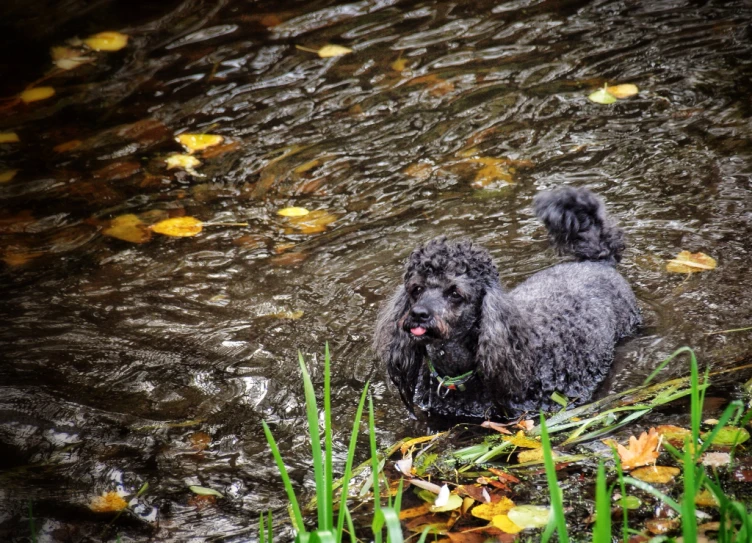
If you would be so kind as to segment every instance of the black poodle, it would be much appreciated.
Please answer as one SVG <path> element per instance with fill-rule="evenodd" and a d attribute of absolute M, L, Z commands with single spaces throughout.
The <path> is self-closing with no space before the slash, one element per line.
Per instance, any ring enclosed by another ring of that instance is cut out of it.
<path fill-rule="evenodd" d="M 534 201 L 535 213 L 547 227 L 551 243 L 561 253 L 573 256 L 576 261 L 559 264 L 537 273 L 509 292 L 500 285 L 498 272 L 487 251 L 466 241 L 454 243 L 439 237 L 414 250 L 408 260 L 403 285 L 381 310 L 375 329 L 374 348 L 386 364 L 390 376 L 411 413 L 415 405 L 431 415 L 477 419 L 518 415 L 522 412 L 556 407 L 551 395 L 557 391 L 574 404 L 586 402 L 607 373 L 612 362 L 615 344 L 641 321 L 633 290 L 615 268 L 624 249 L 623 232 L 607 219 L 603 202 L 587 189 L 568 187 L 538 195 Z"/>

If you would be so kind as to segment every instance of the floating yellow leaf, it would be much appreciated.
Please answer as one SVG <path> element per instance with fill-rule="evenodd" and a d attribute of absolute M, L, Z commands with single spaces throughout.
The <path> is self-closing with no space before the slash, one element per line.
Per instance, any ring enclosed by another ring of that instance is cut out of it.
<path fill-rule="evenodd" d="M 146 226 L 136 214 L 125 214 L 112 219 L 107 227 L 102 230 L 102 234 L 133 243 L 145 243 L 151 239 L 151 233 Z"/>
<path fill-rule="evenodd" d="M 618 99 L 622 99 L 630 97 L 638 94 L 639 90 L 637 86 L 633 84 L 619 84 L 621 85 L 609 86 L 606 87 L 606 91 L 613 96 Z"/>
<path fill-rule="evenodd" d="M 286 217 L 301 217 L 309 214 L 311 212 L 307 209 L 302 207 L 287 207 L 289 208 L 284 208 L 277 211 L 278 215 Z"/>
<path fill-rule="evenodd" d="M 401 58 L 401 57 L 396 60 L 390 65 L 391 69 L 398 72 L 402 72 L 406 67 L 407 63 L 407 59 Z"/>
<path fill-rule="evenodd" d="M 518 447 L 526 448 L 531 449 L 537 449 L 542 447 L 541 442 L 531 438 L 525 436 L 524 432 L 521 429 L 515 436 L 511 437 L 503 437 L 503 441 L 509 442 Z"/>
<path fill-rule="evenodd" d="M 117 51 L 125 47 L 128 41 L 128 36 L 119 32 L 109 31 L 101 32 L 83 40 L 84 43 L 90 48 L 96 51 L 109 51 L 107 52 Z"/>
<path fill-rule="evenodd" d="M 500 501 L 493 503 L 480 504 L 474 507 L 471 511 L 472 515 L 479 518 L 491 521 L 496 516 L 505 514 L 515 506 L 514 502 L 510 499 L 506 497 L 501 497 Z"/>
<path fill-rule="evenodd" d="M 298 45 L 295 46 L 299 50 L 318 54 L 321 58 L 325 58 L 341 56 L 352 52 L 352 49 L 337 45 L 329 44 L 324 46 L 319 49 L 314 49 Z"/>
<path fill-rule="evenodd" d="M 437 434 L 419 437 L 407 440 L 400 447 L 400 452 L 404 455 L 412 448 L 416 445 L 427 442 L 433 441 L 447 434 L 447 432 L 442 432 Z"/>
<path fill-rule="evenodd" d="M 168 169 L 175 169 L 177 168 L 182 169 L 194 176 L 202 177 L 203 175 L 197 172 L 195 168 L 201 165 L 201 161 L 192 155 L 184 154 L 174 154 L 169 156 L 165 159 Z"/>
<path fill-rule="evenodd" d="M 221 135 L 203 134 L 191 134 L 185 133 L 177 136 L 175 139 L 190 153 L 203 150 L 220 144 L 225 140 Z"/>
<path fill-rule="evenodd" d="M 10 181 L 14 178 L 18 171 L 18 169 L 11 169 L 13 170 L 8 170 L 1 172 L 0 173 L 0 183 L 5 183 Z"/>
<path fill-rule="evenodd" d="M 618 444 L 616 446 L 624 469 L 630 469 L 652 463 L 658 458 L 659 454 L 657 451 L 660 436 L 654 428 L 650 428 L 649 433 L 643 432 L 638 439 L 633 436 L 629 437 L 629 444 L 628 448 Z"/>
<path fill-rule="evenodd" d="M 495 527 L 504 532 L 504 533 L 513 534 L 521 532 L 523 528 L 514 523 L 507 514 L 503 514 L 492 517 L 490 524 Z"/>
<path fill-rule="evenodd" d="M 203 222 L 193 217 L 187 216 L 185 217 L 177 217 L 163 220 L 151 226 L 151 231 L 161 234 L 174 237 L 189 237 L 194 236 L 201 232 L 203 228 Z"/>
<path fill-rule="evenodd" d="M 666 271 L 673 273 L 689 273 L 712 270 L 716 268 L 717 263 L 713 258 L 701 252 L 695 253 L 691 253 L 685 250 L 680 252 L 674 259 L 669 261 L 666 266 Z"/>
<path fill-rule="evenodd" d="M 649 466 L 645 467 L 639 468 L 631 472 L 631 475 L 635 478 L 648 483 L 657 483 L 664 484 L 673 480 L 680 472 L 679 468 L 664 466 Z"/>
<path fill-rule="evenodd" d="M 20 141 L 18 135 L 14 132 L 0 132 L 0 143 L 14 143 Z"/>
<path fill-rule="evenodd" d="M 88 507 L 93 511 L 99 513 L 104 513 L 121 511 L 126 508 L 128 504 L 118 493 L 113 491 L 114 492 L 108 492 L 100 496 L 94 497 Z"/>
<path fill-rule="evenodd" d="M 596 103 L 606 105 L 611 104 L 617 101 L 616 97 L 608 91 L 606 85 L 604 87 L 590 94 L 588 97 L 589 100 Z"/>
<path fill-rule="evenodd" d="M 25 103 L 29 103 L 44 100 L 49 98 L 55 95 L 55 91 L 53 87 L 49 86 L 44 86 L 42 87 L 38 87 L 25 90 L 19 94 L 19 98 Z"/>
<path fill-rule="evenodd" d="M 82 49 L 63 46 L 55 46 L 50 49 L 52 59 L 55 65 L 62 70 L 70 70 L 75 68 L 82 64 L 94 61 L 93 57 L 88 57 L 84 55 Z"/>

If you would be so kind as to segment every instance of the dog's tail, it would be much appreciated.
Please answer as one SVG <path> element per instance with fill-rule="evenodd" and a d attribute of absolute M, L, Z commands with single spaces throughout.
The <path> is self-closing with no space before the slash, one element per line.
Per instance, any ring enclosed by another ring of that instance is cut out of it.
<path fill-rule="evenodd" d="M 580 261 L 600 261 L 615 264 L 619 262 L 625 247 L 623 231 L 612 223 L 606 215 L 605 207 L 601 199 L 585 188 L 565 187 L 554 191 L 542 193 L 534 198 L 534 212 L 547 228 L 550 242 L 559 253 L 572 255 Z"/>

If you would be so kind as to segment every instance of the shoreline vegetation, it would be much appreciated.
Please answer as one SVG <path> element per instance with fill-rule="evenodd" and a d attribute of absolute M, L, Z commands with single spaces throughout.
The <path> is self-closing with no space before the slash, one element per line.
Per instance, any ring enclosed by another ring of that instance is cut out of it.
<path fill-rule="evenodd" d="M 750 365 L 701 376 L 694 351 L 684 346 L 662 362 L 642 385 L 573 409 L 566 409 L 566 398 L 560 397 L 561 411 L 507 424 L 458 425 L 443 433 L 402 440 L 381 453 L 377 449 L 372 401 L 366 384 L 356 410 L 344 468 L 333 464 L 330 389 L 330 356 L 327 344 L 325 354 L 323 412 L 319 412 L 313 385 L 303 358 L 299 358 L 305 393 L 316 495 L 302 508 L 269 426 L 262 424 L 285 487 L 297 542 L 303 543 L 352 541 L 481 543 L 485 541 L 578 541 L 640 543 L 715 541 L 722 543 L 752 542 L 752 457 L 746 449 L 752 412 L 740 399 L 729 400 L 717 418 L 702 418 L 711 376 L 748 369 Z M 687 356 L 691 370 L 688 376 L 653 385 L 654 378 L 672 359 Z M 370 458 L 358 466 L 353 466 L 365 408 Z M 273 539 L 272 519 L 261 514 L 258 540 L 264 543 Z M 644 418 L 686 422 L 685 427 L 661 423 L 646 430 Z M 629 435 L 627 445 L 608 437 Z"/>

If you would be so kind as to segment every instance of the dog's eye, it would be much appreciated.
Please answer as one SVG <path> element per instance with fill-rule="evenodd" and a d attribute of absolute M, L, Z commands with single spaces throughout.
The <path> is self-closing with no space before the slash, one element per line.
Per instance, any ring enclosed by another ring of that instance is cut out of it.
<path fill-rule="evenodd" d="M 416 286 L 412 288 L 410 292 L 412 297 L 417 298 L 424 291 L 424 287 L 420 286 Z"/>
<path fill-rule="evenodd" d="M 459 291 L 456 287 L 452 287 L 452 288 L 448 290 L 447 295 L 448 298 L 453 301 L 461 301 L 463 298 L 462 294 Z"/>

